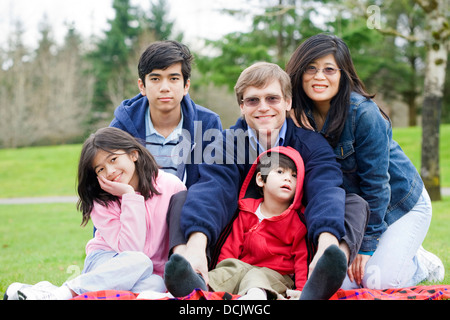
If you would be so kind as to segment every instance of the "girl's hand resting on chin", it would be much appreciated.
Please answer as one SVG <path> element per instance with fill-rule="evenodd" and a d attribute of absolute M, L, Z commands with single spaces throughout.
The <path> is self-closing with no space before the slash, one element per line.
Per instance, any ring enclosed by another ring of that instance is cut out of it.
<path fill-rule="evenodd" d="M 105 178 L 101 176 L 97 176 L 100 186 L 104 191 L 116 196 L 120 197 L 127 193 L 131 193 L 134 194 L 135 192 L 134 188 L 131 185 L 123 183 L 110 181 Z"/>

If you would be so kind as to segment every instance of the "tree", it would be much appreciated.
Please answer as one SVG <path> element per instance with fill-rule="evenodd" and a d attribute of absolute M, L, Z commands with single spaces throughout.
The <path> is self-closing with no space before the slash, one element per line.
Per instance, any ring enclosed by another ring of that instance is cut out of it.
<path fill-rule="evenodd" d="M 150 7 L 150 12 L 148 16 L 144 15 L 143 24 L 143 28 L 151 30 L 154 32 L 156 39 L 161 40 L 167 40 L 172 39 L 177 40 L 181 42 L 183 38 L 183 33 L 179 33 L 177 36 L 173 34 L 174 21 L 170 21 L 167 15 L 170 8 L 168 2 L 164 0 L 158 0 Z"/>
<path fill-rule="evenodd" d="M 96 50 L 89 55 L 96 78 L 93 102 L 94 110 L 91 121 L 95 126 L 106 125 L 110 122 L 112 110 L 122 101 L 136 94 L 137 86 L 137 66 L 139 57 L 143 50 L 150 42 L 171 38 L 173 30 L 173 22 L 167 20 L 168 5 L 164 1 L 152 2 L 150 12 L 146 13 L 141 7 L 131 5 L 129 0 L 113 0 L 113 8 L 116 12 L 114 19 L 109 21 L 110 27 L 103 38 L 98 42 Z M 182 37 L 181 33 L 176 37 Z"/>
<path fill-rule="evenodd" d="M 131 51 L 139 33 L 139 25 L 136 26 L 137 18 L 137 11 L 136 7 L 132 7 L 129 0 L 113 0 L 113 7 L 115 14 L 115 18 L 109 21 L 110 28 L 105 34 L 104 38 L 100 40 L 95 51 L 89 54 L 93 67 L 96 78 L 93 101 L 95 114 L 93 121 L 97 121 L 108 108 L 111 108 L 111 92 L 120 91 L 124 96 L 124 89 L 126 85 L 131 79 L 127 77 L 128 59 Z M 109 117 L 109 115 L 103 115 L 105 117 Z"/>
<path fill-rule="evenodd" d="M 23 145 L 23 141 L 33 132 L 24 124 L 29 116 L 27 112 L 27 102 L 26 95 L 29 91 L 31 87 L 30 77 L 30 51 L 25 46 L 23 42 L 23 35 L 24 31 L 22 23 L 19 20 L 15 25 L 15 29 L 8 39 L 8 47 L 5 52 L 0 75 L 0 146 L 13 148 Z"/>
<path fill-rule="evenodd" d="M 83 55 L 83 42 L 73 25 L 67 24 L 67 32 L 63 44 L 58 50 L 55 60 L 55 65 L 52 70 L 55 85 L 52 91 L 53 108 L 50 114 L 52 121 L 52 127 L 51 134 L 48 140 L 51 142 L 64 142 L 77 141 L 84 136 L 87 128 L 87 122 L 89 114 L 92 108 L 92 101 L 95 78 L 90 71 L 89 65 Z"/>
<path fill-rule="evenodd" d="M 424 45 L 412 37 L 410 41 L 403 41 L 403 44 L 397 45 L 407 63 L 408 67 L 406 74 L 400 74 L 404 80 L 405 86 L 399 87 L 399 91 L 403 97 L 403 100 L 408 104 L 409 110 L 409 126 L 417 126 L 417 116 L 419 112 L 418 98 L 421 94 L 423 81 L 423 73 L 419 69 L 419 65 L 423 65 L 425 54 Z M 413 36 L 420 33 L 424 28 L 425 21 L 424 17 L 424 13 L 416 3 L 412 0 L 399 2 L 394 0 L 392 3 L 393 8 L 398 14 L 397 23 L 399 31 L 409 36 Z"/>
<path fill-rule="evenodd" d="M 10 38 L 9 47 L 4 57 L 5 61 L 0 72 L 0 147 L 17 147 L 41 144 L 65 143 L 75 141 L 84 134 L 84 124 L 92 96 L 91 89 L 93 85 L 92 77 L 84 72 L 86 63 L 82 58 L 80 37 L 76 34 L 74 29 L 69 29 L 63 47 L 58 47 L 53 40 L 51 34 L 51 29 L 45 17 L 39 27 L 40 35 L 37 49 L 32 51 L 24 47 L 22 41 L 22 30 L 19 23 L 16 30 Z"/>
<path fill-rule="evenodd" d="M 424 27 L 424 15 L 419 6 L 415 4 L 413 0 L 360 1 L 354 0 L 348 0 L 343 3 L 334 1 L 329 2 L 336 2 L 335 6 L 339 7 L 346 13 L 347 19 L 363 22 L 359 28 L 363 37 L 370 40 L 363 43 L 365 47 L 362 52 L 358 42 L 350 42 L 348 38 L 343 37 L 349 45 L 359 74 L 369 88 L 374 92 L 382 93 L 384 99 L 392 106 L 389 111 L 396 113 L 395 104 L 389 103 L 401 100 L 408 105 L 408 124 L 414 127 L 417 123 L 417 116 L 419 112 L 418 99 L 421 93 L 423 85 L 423 68 L 425 53 L 422 42 L 416 37 Z M 345 32 L 353 33 L 354 26 L 350 28 L 344 28 Z M 366 61 L 370 63 L 359 64 L 359 60 Z M 367 71 L 371 74 L 366 76 Z"/>
<path fill-rule="evenodd" d="M 444 96 L 442 113 L 441 122 L 444 123 L 450 123 L 450 63 L 448 62 L 447 61 L 446 80 L 444 86 Z"/>
<path fill-rule="evenodd" d="M 248 32 L 236 32 L 225 35 L 222 39 L 215 41 L 206 41 L 206 45 L 213 48 L 218 54 L 211 56 L 201 56 L 197 58 L 199 71 L 204 75 L 203 80 L 204 84 L 212 82 L 218 85 L 225 85 L 232 91 L 238 77 L 242 70 L 257 61 L 267 61 L 279 64 L 283 69 L 290 56 L 301 40 L 321 31 L 313 22 L 312 16 L 315 12 L 314 5 L 300 6 L 296 0 L 260 0 L 261 8 L 260 12 L 252 11 L 226 9 L 223 11 L 236 17 L 244 16 L 248 19 L 252 19 L 252 29 Z"/>
<path fill-rule="evenodd" d="M 431 199 L 436 201 L 441 199 L 440 182 L 439 155 L 439 133 L 441 112 L 442 108 L 444 87 L 446 76 L 446 70 L 450 40 L 450 28 L 448 20 L 448 5 L 445 0 L 413 0 L 414 4 L 406 0 L 401 3 L 406 4 L 411 8 L 415 6 L 423 12 L 414 15 L 426 17 L 421 28 L 413 29 L 407 34 L 400 32 L 395 28 L 388 27 L 386 28 L 378 27 L 377 30 L 384 35 L 393 36 L 408 41 L 414 46 L 419 43 L 423 44 L 426 54 L 425 69 L 423 91 L 422 122 L 422 159 L 420 172 L 426 188 L 430 195 Z M 367 2 L 357 1 L 352 4 L 359 4 L 362 9 Z M 365 11 L 366 17 L 370 18 L 369 12 Z M 416 23 L 411 23 L 411 25 L 419 25 Z M 415 59 L 410 62 L 415 64 Z"/>
<path fill-rule="evenodd" d="M 53 122 L 50 117 L 58 117 L 54 112 L 54 103 L 53 90 L 58 84 L 55 80 L 55 74 L 61 70 L 55 72 L 54 68 L 56 64 L 55 43 L 52 37 L 51 27 L 48 22 L 48 18 L 44 15 L 40 24 L 39 29 L 41 37 L 38 42 L 38 47 L 35 53 L 35 56 L 30 66 L 33 71 L 31 75 L 32 87 L 32 94 L 27 93 L 27 100 L 34 96 L 33 102 L 29 104 L 27 112 L 34 115 L 28 121 L 27 126 L 31 127 L 34 133 L 32 136 L 37 141 L 44 137 L 48 138 L 51 134 Z M 28 142 L 32 143 L 36 141 L 31 140 Z"/>
<path fill-rule="evenodd" d="M 425 13 L 427 26 L 426 30 L 425 41 L 427 52 L 424 92 L 422 134 L 422 154 L 421 175 L 423 180 L 432 200 L 441 200 L 439 157 L 439 133 L 441 112 L 448 54 L 450 43 L 450 27 L 446 16 L 448 7 L 448 3 L 443 0 L 415 0 Z"/>

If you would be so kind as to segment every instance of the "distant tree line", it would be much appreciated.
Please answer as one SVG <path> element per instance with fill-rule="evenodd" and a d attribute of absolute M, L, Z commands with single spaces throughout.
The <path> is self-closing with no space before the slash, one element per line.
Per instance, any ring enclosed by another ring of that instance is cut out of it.
<path fill-rule="evenodd" d="M 146 12 L 139 7 L 132 6 L 129 0 L 113 0 L 113 7 L 116 16 L 109 21 L 109 28 L 102 37 L 97 38 L 83 39 L 72 24 L 67 24 L 67 32 L 62 45 L 57 44 L 52 35 L 52 28 L 44 15 L 39 27 L 39 41 L 36 49 L 27 48 L 23 41 L 24 30 L 21 21 L 16 22 L 14 32 L 10 34 L 6 48 L 0 49 L 0 148 L 11 148 L 35 145 L 80 142 L 90 132 L 100 126 L 108 125 L 111 120 L 114 108 L 123 100 L 137 94 L 137 62 L 142 51 L 150 43 L 157 40 L 173 38 L 182 41 L 182 34 L 176 36 L 172 31 L 173 23 L 167 20 L 168 8 L 164 0 L 159 0 L 152 5 L 150 11 Z"/>

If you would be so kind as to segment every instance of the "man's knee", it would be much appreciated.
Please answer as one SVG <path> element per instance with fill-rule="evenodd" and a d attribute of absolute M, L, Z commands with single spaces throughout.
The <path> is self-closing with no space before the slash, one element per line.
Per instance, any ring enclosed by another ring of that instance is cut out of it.
<path fill-rule="evenodd" d="M 347 244 L 349 248 L 350 252 L 349 260 L 349 264 L 351 264 L 355 258 L 358 252 L 361 245 L 368 222 L 370 211 L 369 205 L 363 198 L 356 194 L 346 194 L 345 219 L 345 223 L 346 235 L 342 238 Z"/>

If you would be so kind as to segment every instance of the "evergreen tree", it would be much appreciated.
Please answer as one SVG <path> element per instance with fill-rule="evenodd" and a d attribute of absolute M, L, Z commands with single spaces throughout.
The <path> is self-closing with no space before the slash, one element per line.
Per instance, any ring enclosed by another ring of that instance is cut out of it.
<path fill-rule="evenodd" d="M 160 40 L 167 40 L 172 39 L 182 41 L 183 36 L 182 33 L 179 34 L 174 37 L 173 30 L 174 25 L 174 21 L 169 21 L 168 14 L 170 7 L 167 1 L 163 0 L 157 0 L 151 7 L 149 16 L 145 20 L 146 24 L 148 25 L 148 29 L 153 30 L 157 39 Z"/>
<path fill-rule="evenodd" d="M 96 79 L 93 101 L 94 111 L 103 112 L 111 108 L 111 100 L 109 91 L 114 89 L 117 85 L 117 81 L 124 83 L 131 80 L 122 78 L 127 72 L 128 66 L 127 61 L 134 44 L 139 34 L 140 29 L 137 23 L 137 9 L 130 4 L 130 0 L 113 0 L 113 7 L 115 14 L 115 18 L 109 21 L 110 29 L 106 31 L 105 36 L 97 45 L 97 49 L 90 54 Z M 98 120 L 96 115 L 93 120 Z"/>
<path fill-rule="evenodd" d="M 141 7 L 131 5 L 129 0 L 113 0 L 113 7 L 115 14 L 115 18 L 109 21 L 110 28 L 105 34 L 104 38 L 99 41 L 96 50 L 89 55 L 92 62 L 94 73 L 96 78 L 93 101 L 93 114 L 91 122 L 95 123 L 102 120 L 104 125 L 110 122 L 112 110 L 122 101 L 136 94 L 137 82 L 137 74 L 136 70 L 139 57 L 144 48 L 148 46 L 150 41 L 169 39 L 172 35 L 174 22 L 168 21 L 167 14 L 169 9 L 168 4 L 161 0 L 151 5 L 148 16 Z"/>

